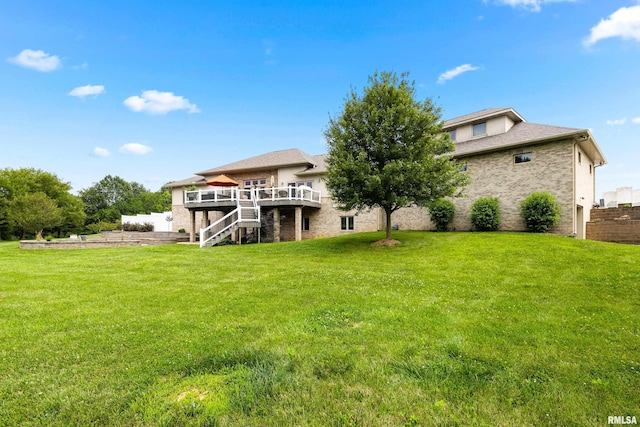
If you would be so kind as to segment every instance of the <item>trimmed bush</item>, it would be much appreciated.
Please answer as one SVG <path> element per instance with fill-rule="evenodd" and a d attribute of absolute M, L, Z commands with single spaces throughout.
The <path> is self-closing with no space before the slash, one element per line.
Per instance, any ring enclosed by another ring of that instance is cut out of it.
<path fill-rule="evenodd" d="M 150 223 L 146 222 L 142 224 L 126 222 L 122 224 L 122 230 L 125 231 L 147 232 L 151 232 L 154 231 L 154 227 L 153 223 Z"/>
<path fill-rule="evenodd" d="M 480 198 L 474 202 L 471 208 L 471 221 L 475 230 L 480 231 L 496 231 L 500 224 L 500 215 L 498 198 L 494 197 L 483 197 L 485 198 Z"/>
<path fill-rule="evenodd" d="M 545 232 L 558 223 L 560 218 L 559 206 L 554 196 L 547 192 L 533 192 L 526 199 L 521 202 L 521 213 L 528 230 L 532 232 Z"/>
<path fill-rule="evenodd" d="M 429 210 L 431 221 L 436 225 L 436 231 L 447 231 L 449 224 L 453 218 L 455 213 L 455 206 L 450 200 L 444 199 L 439 199 L 429 206 Z"/>

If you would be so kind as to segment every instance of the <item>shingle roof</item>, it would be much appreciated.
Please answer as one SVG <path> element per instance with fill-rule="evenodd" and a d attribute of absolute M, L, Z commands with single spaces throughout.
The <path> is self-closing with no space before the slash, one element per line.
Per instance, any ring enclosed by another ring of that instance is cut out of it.
<path fill-rule="evenodd" d="M 581 132 L 588 133 L 586 130 L 522 122 L 513 126 L 508 132 L 492 136 L 484 137 L 462 142 L 456 143 L 455 155 L 458 156 L 472 154 L 485 151 L 490 151 L 524 144 L 533 143 L 537 141 L 574 135 Z"/>
<path fill-rule="evenodd" d="M 181 180 L 177 181 L 175 181 L 165 185 L 164 187 L 170 188 L 179 187 L 187 187 L 193 185 L 204 184 L 206 181 L 204 177 L 200 176 L 195 176 Z"/>
<path fill-rule="evenodd" d="M 328 155 L 323 153 L 322 155 L 318 155 L 312 156 L 316 162 L 315 167 L 310 167 L 300 172 L 296 173 L 296 176 L 305 176 L 312 175 L 325 174 L 327 170 L 325 160 Z"/>
<path fill-rule="evenodd" d="M 512 108 L 490 108 L 451 119 L 445 120 L 444 125 L 445 130 L 452 127 L 456 127 L 466 123 L 471 123 L 475 121 L 485 120 L 491 117 L 502 115 L 506 115 L 516 122 L 521 122 L 526 120 Z"/>
<path fill-rule="evenodd" d="M 208 175 L 224 173 L 230 173 L 250 170 L 272 168 L 300 165 L 303 166 L 311 166 L 315 165 L 317 161 L 311 156 L 298 149 L 288 149 L 286 150 L 274 151 L 235 162 L 197 173 L 197 175 Z"/>

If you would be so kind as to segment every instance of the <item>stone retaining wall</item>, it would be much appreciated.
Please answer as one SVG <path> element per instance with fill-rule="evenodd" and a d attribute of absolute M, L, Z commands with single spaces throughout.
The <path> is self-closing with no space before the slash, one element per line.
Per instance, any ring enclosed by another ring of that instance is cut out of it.
<path fill-rule="evenodd" d="M 90 239 L 88 240 L 56 240 L 48 241 L 44 240 L 40 241 L 33 240 L 27 241 L 20 241 L 20 248 L 29 250 L 36 249 L 78 249 L 95 248 L 118 247 L 138 246 L 141 244 L 139 240 L 108 241 L 103 239 Z"/>

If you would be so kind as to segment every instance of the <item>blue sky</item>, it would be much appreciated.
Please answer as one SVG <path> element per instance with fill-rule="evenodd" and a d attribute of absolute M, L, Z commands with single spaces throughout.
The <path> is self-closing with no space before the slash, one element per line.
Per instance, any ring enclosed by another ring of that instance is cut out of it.
<path fill-rule="evenodd" d="M 155 192 L 166 182 L 186 178 L 193 173 L 273 150 L 299 148 L 313 155 L 327 152 L 323 132 L 330 116 L 339 112 L 351 86 L 361 91 L 374 71 L 410 72 L 420 99 L 431 97 L 443 110 L 443 120 L 491 107 L 513 107 L 530 122 L 591 129 L 609 164 L 597 170 L 597 194 L 623 186 L 640 187 L 640 2 L 636 0 L 579 0 L 323 1 L 128 1 L 90 2 L 49 0 L 20 2 L 0 0 L 0 168 L 34 167 L 55 173 L 78 192 L 110 174 L 141 183 Z"/>

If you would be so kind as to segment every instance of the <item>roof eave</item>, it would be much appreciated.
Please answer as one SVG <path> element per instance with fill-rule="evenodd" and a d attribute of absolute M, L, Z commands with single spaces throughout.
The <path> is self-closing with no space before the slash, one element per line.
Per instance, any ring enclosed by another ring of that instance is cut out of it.
<path fill-rule="evenodd" d="M 603 154 L 592 135 L 588 129 L 578 129 L 576 131 L 558 135 L 528 140 L 486 149 L 480 149 L 458 154 L 454 152 L 453 157 L 456 158 L 461 158 L 468 157 L 479 154 L 490 153 L 525 146 L 540 144 L 556 140 L 569 139 L 573 139 L 578 143 L 591 142 L 595 150 L 584 150 L 587 151 L 594 151 L 591 155 L 596 165 L 602 165 L 606 164 L 606 160 Z M 581 138 L 581 136 L 585 136 L 586 133 L 586 138 Z"/>

